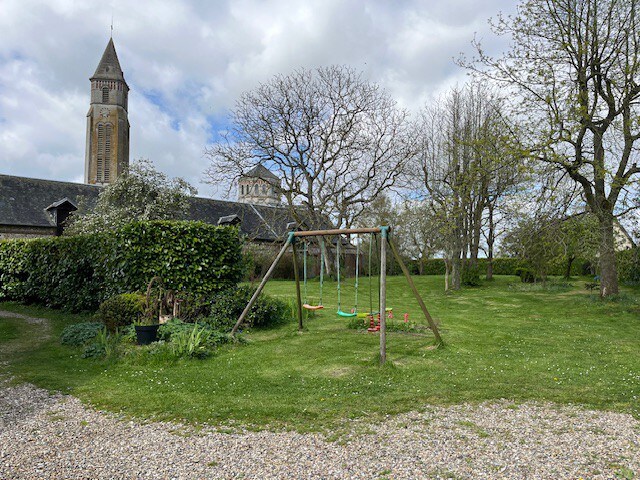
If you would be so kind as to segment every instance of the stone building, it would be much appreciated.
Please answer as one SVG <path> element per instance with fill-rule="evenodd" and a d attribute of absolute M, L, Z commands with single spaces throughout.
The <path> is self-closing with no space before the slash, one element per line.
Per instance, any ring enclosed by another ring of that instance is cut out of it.
<path fill-rule="evenodd" d="M 281 179 L 279 178 L 261 164 L 258 164 L 238 179 L 238 201 L 243 203 L 276 206 L 281 204 L 281 196 L 280 191 L 281 183 Z"/>
<path fill-rule="evenodd" d="M 129 88 L 125 80 L 114 46 L 113 39 L 110 39 L 94 74 L 90 79 L 91 85 L 90 107 L 87 116 L 85 164 L 85 184 L 105 185 L 112 182 L 125 170 L 129 163 L 129 133 L 130 127 L 128 119 L 128 96 Z"/>
<path fill-rule="evenodd" d="M 0 175 L 0 238 L 33 238 L 60 235 L 63 231 L 67 217 L 83 202 L 89 207 L 95 204 L 102 186 L 4 175 Z M 247 241 L 256 244 L 280 243 L 285 237 L 292 219 L 288 209 L 282 207 L 218 200 L 191 196 L 189 210 L 184 220 L 193 220 L 219 225 L 237 225 Z"/>

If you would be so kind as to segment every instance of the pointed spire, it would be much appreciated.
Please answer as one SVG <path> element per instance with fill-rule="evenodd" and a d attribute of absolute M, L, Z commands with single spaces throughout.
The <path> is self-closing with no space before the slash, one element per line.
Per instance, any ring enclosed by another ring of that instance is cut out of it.
<path fill-rule="evenodd" d="M 96 79 L 118 80 L 125 81 L 122 69 L 121 69 L 112 38 L 110 38 L 99 64 L 91 80 Z"/>

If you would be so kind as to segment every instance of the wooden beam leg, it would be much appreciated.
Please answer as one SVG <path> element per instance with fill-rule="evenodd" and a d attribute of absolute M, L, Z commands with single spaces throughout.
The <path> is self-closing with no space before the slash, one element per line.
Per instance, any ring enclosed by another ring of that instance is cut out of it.
<path fill-rule="evenodd" d="M 296 285 L 297 307 L 298 327 L 299 331 L 303 331 L 302 306 L 301 295 L 299 275 L 299 271 L 297 257 L 297 250 L 295 240 L 292 243 L 293 256 L 293 260 L 294 276 Z"/>
<path fill-rule="evenodd" d="M 436 339 L 437 345 L 443 345 L 444 343 L 440 335 L 438 328 L 426 307 L 422 298 L 417 290 L 408 270 L 401 258 L 394 243 L 389 239 L 388 241 L 396 260 L 400 266 L 419 305 Z"/>
<path fill-rule="evenodd" d="M 249 302 L 241 314 L 233 328 L 230 334 L 234 335 L 250 311 L 261 292 L 273 273 L 273 272 L 291 243 L 294 236 L 290 234 L 271 266 L 269 268 L 258 287 L 251 298 Z"/>
<path fill-rule="evenodd" d="M 384 229 L 381 234 L 380 251 L 380 304 L 379 308 L 380 322 L 380 364 L 384 364 L 386 361 L 386 262 L 387 264 L 386 255 L 386 247 L 388 230 Z"/>

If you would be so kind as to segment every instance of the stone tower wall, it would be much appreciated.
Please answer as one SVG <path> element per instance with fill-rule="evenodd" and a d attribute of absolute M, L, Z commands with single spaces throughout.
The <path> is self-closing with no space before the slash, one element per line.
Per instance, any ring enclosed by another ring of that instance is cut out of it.
<path fill-rule="evenodd" d="M 264 205 L 275 206 L 280 204 L 280 195 L 277 186 L 272 182 L 260 178 L 252 177 L 243 177 L 238 182 L 238 201 L 244 203 L 250 203 L 260 205 Z"/>

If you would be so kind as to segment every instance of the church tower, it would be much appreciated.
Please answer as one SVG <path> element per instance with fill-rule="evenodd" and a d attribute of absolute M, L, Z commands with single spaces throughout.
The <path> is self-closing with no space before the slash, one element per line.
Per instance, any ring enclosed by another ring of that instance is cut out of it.
<path fill-rule="evenodd" d="M 91 98 L 89 111 L 87 115 L 87 125 L 85 167 L 85 183 L 103 185 L 111 183 L 129 166 L 129 154 L 128 87 L 119 63 L 112 38 L 109 41 L 94 75 L 90 78 L 91 84 Z"/>
<path fill-rule="evenodd" d="M 281 186 L 281 180 L 264 166 L 259 164 L 240 177 L 238 184 L 238 201 L 242 203 L 247 203 L 270 206 L 276 206 L 280 204 L 281 194 L 280 190 Z"/>

